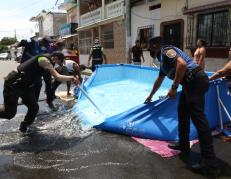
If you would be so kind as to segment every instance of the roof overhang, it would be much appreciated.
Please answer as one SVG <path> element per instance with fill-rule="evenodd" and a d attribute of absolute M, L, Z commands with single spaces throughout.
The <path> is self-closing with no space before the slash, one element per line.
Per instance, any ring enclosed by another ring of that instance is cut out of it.
<path fill-rule="evenodd" d="M 90 28 L 96 27 L 102 25 L 109 24 L 107 23 L 112 23 L 112 22 L 124 19 L 124 15 L 120 15 L 122 16 L 113 17 L 108 19 L 102 20 L 98 22 L 90 24 L 84 25 L 86 26 L 81 26 L 76 29 L 77 31 L 77 32 L 89 29 Z"/>
<path fill-rule="evenodd" d="M 214 10 L 212 9 L 216 10 L 221 8 L 230 7 L 231 7 L 231 0 L 225 0 L 220 2 L 219 2 L 206 5 L 194 7 L 189 9 L 185 9 L 183 13 L 186 14 L 192 14 L 208 10 Z"/>

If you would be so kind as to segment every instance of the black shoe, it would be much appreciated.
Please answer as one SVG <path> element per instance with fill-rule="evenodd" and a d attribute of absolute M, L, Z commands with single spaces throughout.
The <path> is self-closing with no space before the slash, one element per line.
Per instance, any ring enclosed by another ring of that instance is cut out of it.
<path fill-rule="evenodd" d="M 27 129 L 27 126 L 22 123 L 21 124 L 19 129 L 22 133 L 26 133 Z"/>
<path fill-rule="evenodd" d="M 220 167 L 210 167 L 202 163 L 198 163 L 200 164 L 195 164 L 191 166 L 191 170 L 196 173 L 198 173 L 210 178 L 210 179 L 214 179 L 218 178 L 221 172 L 219 168 Z"/>
<path fill-rule="evenodd" d="M 182 146 L 178 143 L 170 143 L 169 145 L 168 143 L 168 148 L 175 150 L 179 150 L 185 153 L 189 153 L 190 151 L 190 147 L 188 146 Z"/>
<path fill-rule="evenodd" d="M 50 103 L 48 103 L 49 108 L 53 111 L 57 111 L 58 110 L 57 106 L 56 108 L 52 102 Z"/>

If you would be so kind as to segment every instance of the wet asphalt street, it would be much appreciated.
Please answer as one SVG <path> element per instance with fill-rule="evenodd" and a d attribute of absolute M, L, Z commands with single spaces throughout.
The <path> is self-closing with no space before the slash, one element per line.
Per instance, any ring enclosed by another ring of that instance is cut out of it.
<path fill-rule="evenodd" d="M 40 102 L 40 110 L 35 122 L 29 132 L 26 136 L 22 136 L 18 130 L 19 125 L 25 114 L 26 108 L 19 105 L 17 115 L 11 120 L 0 119 L 0 179 L 79 179 L 105 179 L 115 178 L 122 179 L 152 179 L 199 179 L 206 178 L 199 174 L 196 174 L 187 169 L 187 164 L 196 163 L 199 159 L 199 144 L 193 146 L 190 158 L 186 163 L 177 156 L 169 159 L 162 158 L 139 144 L 129 137 L 115 134 L 98 131 L 94 129 L 86 130 L 81 128 L 80 119 L 58 100 L 54 101 L 59 109 L 57 112 L 50 112 L 45 102 Z M 231 178 L 231 144 L 214 137 L 215 148 L 221 167 L 222 174 L 220 178 Z M 0 92 L 0 103 L 3 104 L 2 93 L 3 81 L 1 77 L 17 65 L 12 62 L 0 62 Z M 43 90 L 40 98 L 44 98 Z"/>

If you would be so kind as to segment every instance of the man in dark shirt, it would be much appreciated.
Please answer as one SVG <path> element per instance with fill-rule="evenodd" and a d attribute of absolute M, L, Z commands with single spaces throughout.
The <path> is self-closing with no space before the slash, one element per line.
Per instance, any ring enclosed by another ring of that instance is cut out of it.
<path fill-rule="evenodd" d="M 131 52 L 132 60 L 135 65 L 141 65 L 141 58 L 142 56 L 143 62 L 145 61 L 143 55 L 143 51 L 140 45 L 140 41 L 138 40 L 135 41 L 135 46 L 133 46 Z"/>

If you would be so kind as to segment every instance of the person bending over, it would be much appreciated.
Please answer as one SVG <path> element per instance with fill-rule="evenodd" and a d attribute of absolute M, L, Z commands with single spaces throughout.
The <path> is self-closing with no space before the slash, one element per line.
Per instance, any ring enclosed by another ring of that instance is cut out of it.
<path fill-rule="evenodd" d="M 72 81 L 75 83 L 79 83 L 79 81 L 75 76 L 70 76 L 60 75 L 53 67 L 55 63 L 59 60 L 65 58 L 61 52 L 55 52 L 51 55 L 40 55 L 33 57 L 25 62 L 19 65 L 16 70 L 12 71 L 5 77 L 3 93 L 4 101 L 4 105 L 0 109 L 0 118 L 10 119 L 14 117 L 17 111 L 17 106 L 19 97 L 22 97 L 23 103 L 27 106 L 28 110 L 23 122 L 21 122 L 19 130 L 22 132 L 26 132 L 28 126 L 32 124 L 37 114 L 39 107 L 36 97 L 35 92 L 35 87 L 34 82 L 41 79 L 41 76 L 48 71 L 54 78 L 61 82 L 68 81 Z"/>
<path fill-rule="evenodd" d="M 191 59 L 181 50 L 173 46 L 165 46 L 160 36 L 150 39 L 150 47 L 152 52 L 152 56 L 157 58 L 160 63 L 160 70 L 159 75 L 154 83 L 152 90 L 150 94 L 147 98 L 145 103 L 149 103 L 154 95 L 161 85 L 166 76 L 174 81 L 167 95 L 168 97 L 172 98 L 176 98 L 177 89 L 180 83 L 182 86 L 182 93 L 181 91 L 178 107 L 178 121 L 179 142 L 170 144 L 168 147 L 172 149 L 181 150 L 187 157 L 190 150 L 189 136 L 190 128 L 190 118 L 197 129 L 199 139 L 202 158 L 201 162 L 196 165 L 191 166 L 193 170 L 197 172 L 202 171 L 208 172 L 209 175 L 218 175 L 219 171 L 216 158 L 214 151 L 212 138 L 211 133 L 209 126 L 208 121 L 204 112 L 205 94 L 209 87 L 209 82 L 208 77 L 198 64 L 197 64 Z"/>
<path fill-rule="evenodd" d="M 71 60 L 59 60 L 55 69 L 61 74 L 66 75 L 72 75 L 76 77 L 77 76 L 81 83 L 82 81 L 82 77 L 81 77 L 79 65 L 75 62 Z M 51 94 L 52 94 L 54 100 L 56 98 L 55 93 L 56 90 L 61 83 L 57 80 L 55 80 L 52 84 L 51 90 Z M 71 95 L 70 90 L 71 83 L 69 82 L 67 82 L 67 95 Z"/>

